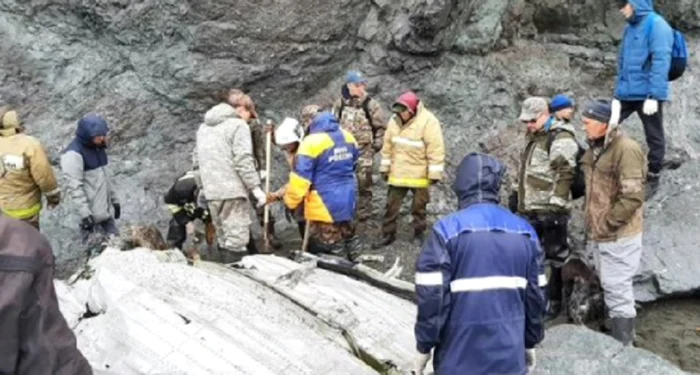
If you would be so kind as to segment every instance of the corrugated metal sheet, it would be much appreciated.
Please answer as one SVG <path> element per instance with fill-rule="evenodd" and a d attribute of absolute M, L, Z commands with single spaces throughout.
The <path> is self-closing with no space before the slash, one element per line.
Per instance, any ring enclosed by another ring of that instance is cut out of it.
<path fill-rule="evenodd" d="M 79 281 L 75 286 L 78 295 L 80 290 L 87 290 L 88 302 L 92 309 L 105 310 L 100 315 L 80 322 L 75 329 L 80 349 L 96 369 L 109 371 L 115 374 L 375 374 L 374 370 L 354 356 L 348 343 L 339 330 L 333 329 L 313 315 L 278 293 L 247 277 L 215 265 L 198 268 L 187 266 L 176 257 L 177 263 L 159 262 L 157 253 L 143 250 L 124 252 L 109 249 L 90 263 L 96 272 L 89 280 Z M 317 306 L 329 302 L 319 298 Z"/>

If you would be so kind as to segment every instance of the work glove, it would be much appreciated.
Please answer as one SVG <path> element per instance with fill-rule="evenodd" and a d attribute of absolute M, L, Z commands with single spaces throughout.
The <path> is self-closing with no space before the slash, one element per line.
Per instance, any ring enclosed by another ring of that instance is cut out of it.
<path fill-rule="evenodd" d="M 618 125 L 620 120 L 621 112 L 621 103 L 618 99 L 614 99 L 612 100 L 611 109 L 611 117 L 609 121 L 609 125 L 614 126 Z"/>
<path fill-rule="evenodd" d="M 92 231 L 94 227 L 94 220 L 92 216 L 91 215 L 82 219 L 80 225 L 81 229 L 85 230 L 86 231 Z"/>
<path fill-rule="evenodd" d="M 114 219 L 119 219 L 121 215 L 121 207 L 119 203 L 115 203 L 113 204 L 114 212 Z"/>
<path fill-rule="evenodd" d="M 266 204 L 271 204 L 276 202 L 280 199 L 279 198 L 276 194 L 270 193 L 269 195 L 268 193 L 266 200 Z"/>
<path fill-rule="evenodd" d="M 416 375 L 423 375 L 424 373 L 425 368 L 431 357 L 431 353 L 430 352 L 425 354 L 418 352 L 416 356 L 414 358 L 414 367 L 413 374 Z"/>
<path fill-rule="evenodd" d="M 262 181 L 266 180 L 267 176 L 266 170 L 260 170 L 259 172 L 260 178 Z"/>
<path fill-rule="evenodd" d="M 535 370 L 536 364 L 536 352 L 534 348 L 532 349 L 526 349 L 525 353 L 526 355 L 526 361 L 528 372 L 529 373 L 530 373 Z"/>
<path fill-rule="evenodd" d="M 643 109 L 643 113 L 648 116 L 655 115 L 658 111 L 658 101 L 653 99 L 648 99 L 644 101 Z"/>
<path fill-rule="evenodd" d="M 253 195 L 256 201 L 256 208 L 260 208 L 265 206 L 267 201 L 267 197 L 260 187 L 256 187 L 253 191 Z"/>
<path fill-rule="evenodd" d="M 61 198 L 61 194 L 60 190 L 57 190 L 56 192 L 50 195 L 46 195 L 46 197 L 49 208 L 54 208 L 60 204 Z"/>

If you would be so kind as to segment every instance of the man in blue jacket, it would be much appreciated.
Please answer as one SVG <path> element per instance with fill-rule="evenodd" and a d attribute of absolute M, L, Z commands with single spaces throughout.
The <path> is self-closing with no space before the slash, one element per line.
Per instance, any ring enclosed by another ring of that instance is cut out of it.
<path fill-rule="evenodd" d="M 454 189 L 459 199 L 459 211 L 443 218 L 436 223 L 417 261 L 415 282 L 418 301 L 418 314 L 415 330 L 418 354 L 415 361 L 414 373 L 421 375 L 435 348 L 433 364 L 436 374 L 505 374 L 522 375 L 533 369 L 535 362 L 535 346 L 544 338 L 543 319 L 545 300 L 538 281 L 543 272 L 542 255 L 536 232 L 529 223 L 499 205 L 499 190 L 506 167 L 500 161 L 488 155 L 472 153 L 464 158 L 458 168 Z"/>
<path fill-rule="evenodd" d="M 663 124 L 663 102 L 670 99 L 670 94 L 668 78 L 674 41 L 673 30 L 662 17 L 654 13 L 653 0 L 617 0 L 621 12 L 628 22 L 624 32 L 619 54 L 618 71 L 610 124 L 614 126 L 623 121 L 635 112 L 639 115 L 644 127 L 647 144 L 649 148 L 648 158 L 647 197 L 653 195 L 657 188 L 665 154 L 665 140 Z"/>

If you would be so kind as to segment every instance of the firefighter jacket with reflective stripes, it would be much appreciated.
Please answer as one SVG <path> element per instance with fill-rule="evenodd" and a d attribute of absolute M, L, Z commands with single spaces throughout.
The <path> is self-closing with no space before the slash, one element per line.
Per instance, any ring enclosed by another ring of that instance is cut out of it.
<path fill-rule="evenodd" d="M 432 113 L 425 108 L 421 102 L 418 107 L 416 115 L 404 125 L 397 115 L 392 116 L 385 133 L 384 143 L 381 153 L 381 161 L 380 172 L 389 174 L 388 181 L 389 185 L 400 187 L 419 188 L 425 188 L 429 186 L 431 181 L 440 181 L 443 177 L 445 154 L 443 137 L 440 122 Z"/>
<path fill-rule="evenodd" d="M 359 156 L 358 148 L 354 137 L 348 132 L 341 130 L 338 122 L 334 115 L 328 112 L 317 115 L 310 127 L 310 133 L 303 139 L 296 156 L 296 164 L 290 176 L 290 180 L 284 198 L 285 205 L 291 209 L 296 209 L 303 201 L 306 220 L 328 223 L 348 222 L 355 219 L 356 197 L 355 165 Z"/>
<path fill-rule="evenodd" d="M 442 219 L 436 223 L 417 261 L 415 282 L 418 304 L 418 316 L 415 328 L 418 352 L 426 353 L 433 349 L 435 374 L 526 374 L 525 350 L 533 347 L 541 341 L 544 335 L 542 317 L 546 306 L 541 287 L 547 281 L 543 274 L 542 255 L 535 230 L 523 219 L 498 205 L 498 194 L 502 173 L 506 168 L 495 159 L 481 154 L 472 154 L 461 164 L 455 184 L 461 210 Z M 470 163 L 472 168 L 462 168 Z"/>
<path fill-rule="evenodd" d="M 50 196 L 60 194 L 55 175 L 52 167 L 42 146 L 36 138 L 19 133 L 0 137 L 0 208 L 6 215 L 18 219 L 27 219 L 39 214 L 41 207 L 41 197 L 42 193 Z"/>

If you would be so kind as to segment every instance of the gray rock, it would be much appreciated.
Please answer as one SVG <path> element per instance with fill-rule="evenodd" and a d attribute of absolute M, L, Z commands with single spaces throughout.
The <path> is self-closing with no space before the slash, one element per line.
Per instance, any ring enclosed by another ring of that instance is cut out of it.
<path fill-rule="evenodd" d="M 648 351 L 631 347 L 624 347 L 611 337 L 592 331 L 584 327 L 569 325 L 562 325 L 547 330 L 545 339 L 537 353 L 537 366 L 532 375 L 561 375 L 594 374 L 598 375 L 609 374 L 622 374 L 635 375 L 658 374 L 670 375 L 675 374 L 687 374 L 675 366 Z"/>

